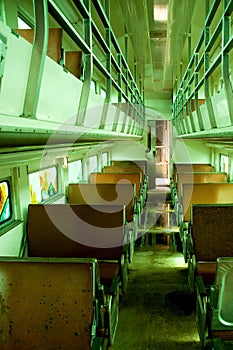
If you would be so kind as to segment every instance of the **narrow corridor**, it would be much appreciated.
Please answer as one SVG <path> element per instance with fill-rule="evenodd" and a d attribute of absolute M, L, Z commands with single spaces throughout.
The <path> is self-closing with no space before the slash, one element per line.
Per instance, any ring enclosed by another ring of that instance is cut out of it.
<path fill-rule="evenodd" d="M 136 248 L 132 264 L 130 265 L 128 287 L 125 295 L 121 296 L 119 323 L 116 335 L 115 343 L 110 350 L 144 350 L 148 349 L 159 350 L 195 350 L 200 349 L 200 344 L 195 321 L 195 308 L 194 299 L 189 290 L 187 279 L 187 264 L 184 263 L 183 255 L 179 252 L 175 251 L 166 239 L 164 240 L 160 234 L 152 233 L 152 237 L 156 234 L 157 238 L 152 240 L 153 244 L 149 244 L 148 233 L 144 245 Z M 164 196 L 164 192 L 150 193 L 148 194 L 149 203 L 153 202 L 155 210 L 167 200 L 163 202 Z M 159 215 L 156 215 L 156 220 L 159 220 Z"/>

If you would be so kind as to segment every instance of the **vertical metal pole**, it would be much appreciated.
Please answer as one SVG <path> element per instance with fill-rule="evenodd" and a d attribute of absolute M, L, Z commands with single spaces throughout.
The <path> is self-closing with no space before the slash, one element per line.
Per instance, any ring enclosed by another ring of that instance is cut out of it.
<path fill-rule="evenodd" d="M 120 70 L 118 73 L 118 85 L 120 89 L 120 91 L 118 93 L 118 100 L 117 111 L 114 118 L 114 122 L 113 129 L 111 130 L 116 131 L 117 129 L 117 127 L 119 120 L 121 110 L 122 102 L 122 71 L 121 73 L 122 65 L 122 56 L 120 53 L 117 55 L 118 63 Z"/>
<path fill-rule="evenodd" d="M 24 104 L 23 115 L 27 117 L 35 118 L 38 104 L 40 90 L 41 86 L 46 54 L 47 50 L 48 40 L 48 7 L 47 0 L 34 0 L 35 27 L 34 40 L 31 59 L 29 72 Z"/>
<path fill-rule="evenodd" d="M 181 60 L 180 65 L 180 85 L 183 77 L 183 63 Z"/>
<path fill-rule="evenodd" d="M 125 132 L 125 128 L 127 119 L 128 113 L 130 106 L 131 105 L 127 102 L 125 105 L 124 116 L 122 124 L 121 132 L 123 133 Z"/>
<path fill-rule="evenodd" d="M 106 41 L 106 45 L 107 43 L 109 49 L 109 53 L 106 56 L 106 63 L 107 67 L 106 67 L 110 74 L 111 76 L 111 70 L 112 72 L 111 65 L 111 28 L 109 27 L 107 28 L 105 28 Z M 107 78 L 106 94 L 106 98 L 105 102 L 108 103 L 109 103 L 111 99 L 112 89 L 112 83 L 110 78 Z M 105 0 L 105 12 L 110 24 L 110 0 Z"/>
<path fill-rule="evenodd" d="M 192 110 L 191 100 L 190 96 L 191 92 L 191 87 L 192 86 L 188 85 L 188 90 L 187 88 L 188 96 L 188 105 L 187 103 L 188 109 L 188 113 L 190 120 L 191 130 L 192 128 L 191 132 L 195 132 L 196 131 L 193 117 Z M 191 57 L 191 28 L 189 31 L 187 41 L 188 39 L 188 60 L 190 63 Z M 188 74 L 188 83 L 191 76 L 191 69 L 189 69 Z"/>
<path fill-rule="evenodd" d="M 93 71 L 92 38 L 91 17 L 91 5 L 90 0 L 84 0 L 84 3 L 88 11 L 89 16 L 82 21 L 84 21 L 83 26 L 84 24 L 85 41 L 89 47 L 91 49 L 90 54 L 85 54 L 85 67 L 84 80 L 82 88 L 82 90 L 79 103 L 78 112 L 76 123 L 78 125 L 83 125 L 85 119 L 86 111 L 88 104 L 88 102 L 92 77 Z"/>
<path fill-rule="evenodd" d="M 125 48 L 124 46 L 125 50 L 125 51 L 124 55 L 127 63 L 128 61 L 128 36 L 126 28 L 125 29 Z"/>
<path fill-rule="evenodd" d="M 133 105 L 131 111 L 132 112 L 130 116 L 130 122 L 128 130 L 127 134 L 128 133 L 133 133 L 133 131 L 135 127 L 135 125 L 133 129 L 132 130 L 131 126 L 133 122 L 133 120 L 137 120 L 138 118 L 138 105 L 137 96 L 137 92 L 134 85 L 133 80 L 131 84 L 132 90 L 132 97 L 131 101 Z M 137 62 L 134 58 L 134 79 L 136 83 L 137 73 Z M 135 123 L 136 125 L 136 122 Z"/>
<path fill-rule="evenodd" d="M 111 78 L 106 78 L 106 96 L 101 117 L 100 128 L 100 129 L 104 129 L 108 113 L 109 108 L 109 104 L 111 101 L 112 87 L 112 83 Z M 107 45 L 109 49 L 109 53 L 106 54 L 106 67 L 111 77 L 111 29 L 109 28 L 105 28 L 106 42 Z M 111 130 L 113 130 L 114 126 L 114 121 L 112 127 L 111 125 Z M 109 18 L 109 13 L 107 13 L 107 17 Z M 109 12 L 109 4 L 107 7 Z M 108 2 L 107 0 L 106 3 Z"/>
<path fill-rule="evenodd" d="M 5 2 L 4 0 L 0 0 L 0 13 L 1 21 L 6 24 L 6 13 L 5 6 Z"/>
<path fill-rule="evenodd" d="M 112 89 L 112 83 L 111 78 L 106 78 L 106 96 L 101 118 L 100 128 L 104 128 L 104 126 L 105 126 L 109 108 L 109 105 L 111 101 Z M 106 44 L 107 44 L 109 49 L 109 53 L 106 54 L 106 67 L 111 77 L 111 70 L 112 72 L 111 65 L 111 28 L 109 27 L 105 28 Z M 110 23 L 110 2 L 109 0 L 105 0 L 105 13 Z M 116 110 L 113 123 L 111 127 L 111 130 L 113 130 L 115 126 L 115 118 L 117 117 L 117 113 L 119 116 L 118 110 Z"/>
<path fill-rule="evenodd" d="M 193 118 L 192 109 L 190 94 L 191 94 L 191 88 L 189 84 L 188 88 L 187 93 L 188 91 L 188 101 L 187 105 L 188 109 L 188 113 L 190 120 L 191 130 L 192 128 L 191 132 L 195 132 L 196 130 Z M 188 80 L 190 79 L 191 75 L 191 69 L 189 69 L 188 72 Z"/>
<path fill-rule="evenodd" d="M 226 45 L 230 38 L 231 17 L 224 14 L 223 17 L 223 24 L 222 45 L 222 74 L 226 96 L 228 107 L 231 123 L 232 126 L 233 124 L 233 93 L 229 73 L 230 66 L 229 53 L 224 50 L 225 45 Z M 228 0 L 224 0 L 224 10 L 225 10 L 228 3 Z"/>
<path fill-rule="evenodd" d="M 216 121 L 215 119 L 213 107 L 211 99 L 209 81 L 209 77 L 206 77 L 206 72 L 208 71 L 209 65 L 209 52 L 207 52 L 206 48 L 208 44 L 210 35 L 210 30 L 209 26 L 205 26 L 204 33 L 204 88 L 206 103 L 207 108 L 210 122 L 211 128 L 216 128 Z M 209 12 L 209 0 L 206 0 L 206 18 Z"/>
<path fill-rule="evenodd" d="M 186 119 L 185 117 L 184 119 L 183 113 L 184 103 L 182 103 L 183 97 L 183 89 L 181 89 L 180 92 L 182 95 L 182 97 L 180 99 L 180 103 L 179 105 L 181 109 L 180 118 L 180 122 L 182 126 L 183 129 L 185 130 Z M 181 83 L 183 79 L 183 63 L 181 60 L 180 65 L 180 85 L 181 87 Z M 185 131 L 183 133 L 187 133 Z M 183 83 L 184 85 L 184 82 Z"/>
<path fill-rule="evenodd" d="M 200 131 L 204 130 L 204 127 L 201 112 L 198 99 L 198 91 L 196 88 L 198 84 L 198 82 L 199 72 L 197 71 L 198 59 L 198 53 L 196 53 L 194 59 L 194 71 L 195 69 L 194 78 L 194 90 L 195 88 L 194 97 L 195 108 L 197 115 L 198 122 L 200 130 Z"/>

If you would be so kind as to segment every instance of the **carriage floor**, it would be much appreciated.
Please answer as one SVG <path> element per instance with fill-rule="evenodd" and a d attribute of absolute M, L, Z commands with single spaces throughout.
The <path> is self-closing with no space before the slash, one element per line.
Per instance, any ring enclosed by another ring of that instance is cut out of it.
<path fill-rule="evenodd" d="M 150 229 L 153 225 L 152 234 L 145 234 L 146 239 L 144 245 L 137 247 L 129 271 L 129 279 L 126 293 L 121 296 L 119 322 L 114 345 L 108 349 L 115 350 L 144 350 L 148 349 L 157 350 L 196 350 L 201 348 L 195 321 L 195 305 L 193 296 L 190 294 L 187 279 L 187 264 L 184 263 L 183 255 L 177 251 L 168 236 L 156 234 L 155 229 L 157 227 L 150 222 Z M 153 206 L 158 209 L 160 205 L 169 203 L 163 200 L 165 194 L 158 190 L 150 192 L 148 196 L 151 211 Z M 156 239 L 151 240 L 151 236 L 156 236 Z M 156 218 L 158 224 L 158 215 Z"/>

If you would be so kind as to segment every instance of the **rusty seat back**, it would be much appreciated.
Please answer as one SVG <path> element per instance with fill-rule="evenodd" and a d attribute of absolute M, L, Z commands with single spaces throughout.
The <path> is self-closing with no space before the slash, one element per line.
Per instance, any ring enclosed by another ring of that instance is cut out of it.
<path fill-rule="evenodd" d="M 133 221 L 134 210 L 135 200 L 135 184 L 123 184 L 99 183 L 96 184 L 69 184 L 68 189 L 68 203 L 73 204 L 106 205 L 108 204 L 113 205 L 125 205 L 126 209 L 126 220 L 129 222 Z"/>
<path fill-rule="evenodd" d="M 14 259 L 0 258 L 0 272 L 1 308 L 0 327 L 1 331 L 0 338 L 0 345 L 1 349 L 27 350 L 32 349 L 41 350 L 56 349 L 71 350 L 69 349 L 86 350 L 90 350 L 96 334 L 97 310 L 95 306 L 97 295 L 96 284 L 97 280 L 97 265 L 96 260 L 66 259 Z"/>
<path fill-rule="evenodd" d="M 196 271 L 194 271 L 196 275 L 201 275 L 206 284 L 212 284 L 214 281 L 216 266 L 216 261 L 218 257 L 227 257 L 232 256 L 233 248 L 233 237 L 232 233 L 233 219 L 233 204 L 193 204 L 191 207 L 191 216 L 190 227 L 194 256 L 195 254 Z"/>

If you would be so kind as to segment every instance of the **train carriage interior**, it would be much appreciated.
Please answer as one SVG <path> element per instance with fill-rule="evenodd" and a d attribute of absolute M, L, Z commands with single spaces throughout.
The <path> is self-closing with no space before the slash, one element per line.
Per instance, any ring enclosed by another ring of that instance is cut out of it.
<path fill-rule="evenodd" d="M 233 0 L 0 0 L 0 350 L 147 350 L 211 350 L 233 350 L 233 79 Z"/>

